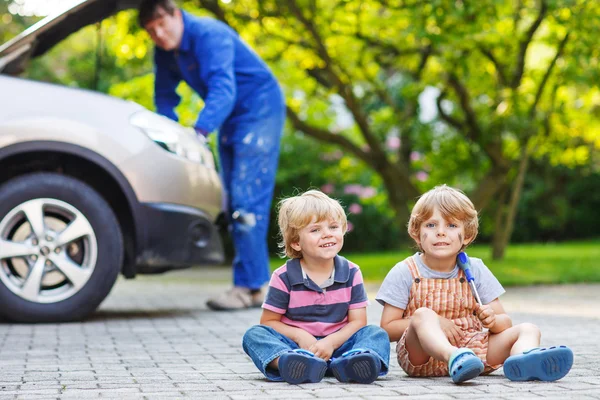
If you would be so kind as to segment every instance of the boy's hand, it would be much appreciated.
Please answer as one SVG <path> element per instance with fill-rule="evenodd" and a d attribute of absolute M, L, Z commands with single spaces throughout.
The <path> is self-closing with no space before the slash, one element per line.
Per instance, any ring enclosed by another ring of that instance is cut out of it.
<path fill-rule="evenodd" d="M 443 317 L 439 316 L 439 319 L 441 328 L 451 344 L 454 346 L 458 347 L 462 338 L 464 337 L 464 331 L 452 321 Z"/>
<path fill-rule="evenodd" d="M 496 313 L 490 305 L 483 305 L 477 304 L 476 312 L 479 319 L 482 323 L 483 327 L 490 329 L 495 325 L 496 321 Z"/>
<path fill-rule="evenodd" d="M 300 348 L 311 351 L 313 351 L 309 349 L 317 342 L 317 340 L 314 336 L 307 332 L 302 330 L 299 332 L 294 339 L 294 340 L 298 345 Z"/>
<path fill-rule="evenodd" d="M 326 338 L 316 341 L 308 350 L 312 352 L 316 356 L 326 361 L 330 359 L 335 349 L 331 341 Z"/>

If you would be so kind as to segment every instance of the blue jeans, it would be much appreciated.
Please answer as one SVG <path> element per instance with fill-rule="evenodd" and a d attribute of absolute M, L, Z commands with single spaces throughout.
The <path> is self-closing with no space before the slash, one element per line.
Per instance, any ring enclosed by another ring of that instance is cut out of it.
<path fill-rule="evenodd" d="M 279 371 L 268 367 L 269 363 L 283 354 L 289 351 L 300 348 L 297 344 L 287 337 L 279 333 L 272 328 L 264 325 L 255 325 L 246 332 L 243 338 L 242 345 L 244 350 L 250 357 L 258 369 L 263 373 L 265 377 L 272 381 L 282 381 Z M 362 328 L 350 337 L 342 346 L 335 350 L 332 355 L 332 359 L 341 357 L 343 353 L 352 349 L 362 349 L 369 350 L 378 356 L 382 364 L 380 376 L 386 375 L 389 367 L 390 347 L 389 335 L 381 328 L 373 325 L 369 325 Z"/>
<path fill-rule="evenodd" d="M 281 137 L 285 120 L 285 105 L 279 86 L 256 94 L 253 102 L 253 112 L 244 117 L 234 118 L 226 122 L 219 131 L 218 146 L 222 180 L 227 198 L 226 210 L 231 222 L 231 233 L 235 250 L 235 256 L 233 262 L 233 277 L 234 285 L 252 289 L 260 289 L 270 278 L 267 238 L 271 205 L 278 163 Z"/>

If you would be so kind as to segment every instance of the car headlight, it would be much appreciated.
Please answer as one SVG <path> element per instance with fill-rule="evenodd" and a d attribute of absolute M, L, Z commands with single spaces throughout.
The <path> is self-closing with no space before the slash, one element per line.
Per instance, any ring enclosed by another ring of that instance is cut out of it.
<path fill-rule="evenodd" d="M 141 110 L 134 113 L 130 119 L 130 123 L 143 131 L 152 140 L 161 147 L 166 150 L 190 161 L 204 164 L 214 169 L 214 161 L 212 155 L 206 145 L 206 141 L 204 137 L 199 137 L 193 129 L 184 127 L 177 123 L 165 117 L 146 110 Z"/>

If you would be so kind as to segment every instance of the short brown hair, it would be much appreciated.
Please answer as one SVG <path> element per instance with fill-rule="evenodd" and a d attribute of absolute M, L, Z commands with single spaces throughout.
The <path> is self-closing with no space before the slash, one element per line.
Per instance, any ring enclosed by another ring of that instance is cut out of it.
<path fill-rule="evenodd" d="M 416 242 L 419 237 L 421 224 L 432 216 L 435 207 L 437 207 L 444 218 L 450 221 L 460 221 L 464 224 L 465 238 L 472 242 L 478 234 L 478 214 L 471 200 L 460 190 L 445 185 L 441 185 L 432 189 L 421 196 L 413 208 L 408 225 L 408 233 Z"/>
<path fill-rule="evenodd" d="M 178 8 L 174 0 L 143 0 L 139 7 L 138 18 L 138 22 L 141 27 L 145 27 L 147 23 L 161 16 L 159 10 L 162 9 L 170 15 L 174 15 L 175 10 Z"/>
<path fill-rule="evenodd" d="M 281 241 L 278 246 L 284 250 L 282 256 L 286 256 L 290 258 L 302 258 L 302 253 L 292 248 L 291 244 L 299 242 L 299 231 L 310 224 L 313 218 L 318 222 L 330 219 L 336 220 L 341 223 L 344 235 L 347 230 L 347 217 L 340 203 L 336 200 L 317 190 L 310 190 L 302 194 L 279 201 L 279 211 L 278 222 L 280 231 Z"/>

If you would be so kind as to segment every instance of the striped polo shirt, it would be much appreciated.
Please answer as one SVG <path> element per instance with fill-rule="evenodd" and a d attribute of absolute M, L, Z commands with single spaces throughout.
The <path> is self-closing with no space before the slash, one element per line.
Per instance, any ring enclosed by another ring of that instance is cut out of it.
<path fill-rule="evenodd" d="M 271 278 L 267 295 L 262 307 L 275 313 L 282 314 L 281 322 L 304 330 L 316 337 L 322 337 L 332 334 L 345 326 L 348 322 L 348 310 L 367 307 L 368 303 L 367 295 L 364 287 L 362 275 L 359 267 L 340 256 L 335 256 L 334 265 L 335 270 L 333 284 L 325 290 L 321 288 L 307 276 L 304 278 L 299 258 L 288 260 L 286 264 L 274 271 Z"/>

